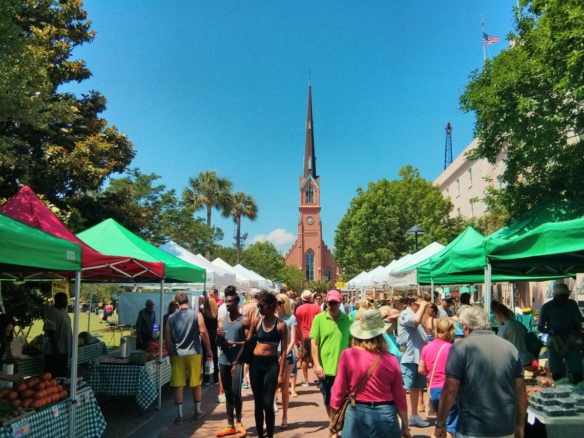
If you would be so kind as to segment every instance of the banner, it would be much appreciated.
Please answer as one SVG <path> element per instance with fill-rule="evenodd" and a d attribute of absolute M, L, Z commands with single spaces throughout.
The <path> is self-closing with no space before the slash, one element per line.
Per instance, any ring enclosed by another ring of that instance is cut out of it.
<path fill-rule="evenodd" d="M 62 292 L 66 294 L 68 298 L 68 303 L 69 305 L 73 305 L 73 303 L 70 294 L 69 281 L 56 281 L 52 282 L 52 295 L 53 301 L 54 303 L 54 298 L 57 293 Z"/>

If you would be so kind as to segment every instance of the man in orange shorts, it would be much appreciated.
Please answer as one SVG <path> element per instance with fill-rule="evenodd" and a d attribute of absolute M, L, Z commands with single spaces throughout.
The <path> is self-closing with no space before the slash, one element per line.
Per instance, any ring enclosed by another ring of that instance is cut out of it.
<path fill-rule="evenodd" d="M 208 335 L 202 314 L 188 308 L 189 299 L 185 293 L 178 293 L 175 298 L 179 306 L 179 310 L 169 316 L 165 328 L 165 342 L 171 358 L 172 371 L 170 384 L 172 388 L 177 408 L 177 417 L 174 424 L 183 424 L 183 403 L 184 387 L 188 384 L 192 389 L 195 406 L 194 420 L 198 420 L 204 417 L 205 413 L 201 410 L 201 399 L 202 395 L 201 382 L 202 351 L 199 339 L 199 335 L 205 346 L 207 354 L 206 361 L 212 360 L 212 352 Z"/>

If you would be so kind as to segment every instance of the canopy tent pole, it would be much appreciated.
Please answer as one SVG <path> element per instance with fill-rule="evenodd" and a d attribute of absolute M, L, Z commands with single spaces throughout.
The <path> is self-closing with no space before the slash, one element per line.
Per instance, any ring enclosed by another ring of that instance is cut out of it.
<path fill-rule="evenodd" d="M 74 317 L 73 337 L 71 357 L 71 378 L 70 401 L 69 432 L 69 438 L 75 438 L 75 416 L 77 392 L 77 373 L 78 351 L 79 312 L 80 289 L 81 277 L 81 271 L 75 271 L 75 294 Z"/>
<path fill-rule="evenodd" d="M 162 350 L 164 339 L 163 315 L 164 303 L 164 279 L 161 279 L 160 288 L 160 309 L 159 313 L 160 317 L 159 336 L 159 348 L 158 371 L 158 405 L 157 410 L 161 410 L 162 399 L 161 398 L 161 391 L 162 383 L 161 385 L 162 377 L 162 356 L 163 358 Z"/>
<path fill-rule="evenodd" d="M 511 305 L 513 314 L 515 314 L 515 286 L 513 282 L 511 284 Z"/>
<path fill-rule="evenodd" d="M 88 311 L 88 326 L 87 331 L 90 332 L 90 322 L 92 310 L 92 305 L 91 307 L 92 301 L 92 284 L 90 284 L 90 293 Z"/>
<path fill-rule="evenodd" d="M 490 262 L 487 262 L 487 265 L 485 269 L 484 281 L 485 291 L 483 295 L 484 297 L 484 309 L 488 316 L 491 311 L 492 291 L 491 278 L 492 268 Z"/>

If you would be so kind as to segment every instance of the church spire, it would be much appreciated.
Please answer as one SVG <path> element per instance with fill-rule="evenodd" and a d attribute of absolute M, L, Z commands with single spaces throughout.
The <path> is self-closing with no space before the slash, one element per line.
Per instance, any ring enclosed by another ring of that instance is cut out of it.
<path fill-rule="evenodd" d="M 312 111 L 311 85 L 309 81 L 308 94 L 308 107 L 307 111 L 306 134 L 304 161 L 304 177 L 308 177 L 310 174 L 313 178 L 317 179 L 316 166 L 316 158 L 314 144 L 313 122 Z"/>

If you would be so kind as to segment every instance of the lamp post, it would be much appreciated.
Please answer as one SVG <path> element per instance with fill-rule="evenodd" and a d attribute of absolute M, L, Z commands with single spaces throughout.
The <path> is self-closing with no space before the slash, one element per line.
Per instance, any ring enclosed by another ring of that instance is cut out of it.
<path fill-rule="evenodd" d="M 415 250 L 417 253 L 418 249 L 418 236 L 419 234 L 423 234 L 425 233 L 423 229 L 421 229 L 417 224 L 407 231 L 407 234 L 414 234 L 415 236 Z"/>

